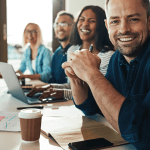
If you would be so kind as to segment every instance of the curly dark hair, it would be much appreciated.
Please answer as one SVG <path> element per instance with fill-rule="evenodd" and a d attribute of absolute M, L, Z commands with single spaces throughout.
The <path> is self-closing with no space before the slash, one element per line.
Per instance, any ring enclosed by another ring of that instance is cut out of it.
<path fill-rule="evenodd" d="M 78 22 L 80 17 L 83 12 L 84 11 L 90 9 L 95 13 L 96 17 L 96 36 L 95 34 L 96 48 L 99 51 L 107 52 L 106 51 L 112 50 L 114 49 L 112 43 L 110 42 L 107 29 L 106 29 L 104 20 L 106 19 L 105 11 L 101 8 L 99 6 L 89 5 L 90 6 L 85 6 L 81 11 L 73 27 L 72 32 L 70 38 L 70 44 L 73 45 L 82 45 L 82 41 L 79 35 L 77 27 Z"/>

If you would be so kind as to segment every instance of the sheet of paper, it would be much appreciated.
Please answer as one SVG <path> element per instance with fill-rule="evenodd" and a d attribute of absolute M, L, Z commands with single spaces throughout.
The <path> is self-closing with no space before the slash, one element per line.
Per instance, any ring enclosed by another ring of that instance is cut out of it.
<path fill-rule="evenodd" d="M 52 108 L 48 107 L 48 108 L 45 107 L 43 111 L 43 116 L 47 116 L 52 117 L 50 116 L 57 117 L 64 117 L 62 116 L 68 117 L 79 116 L 83 116 L 84 114 L 78 109 L 73 105 L 71 106 L 52 106 Z"/>
<path fill-rule="evenodd" d="M 17 112 L 6 112 L 0 111 L 0 118 L 3 116 L 3 119 L 0 119 L 0 129 L 2 131 L 13 131 L 11 132 L 16 131 L 14 132 L 18 131 L 21 131 L 20 127 L 20 123 L 19 119 L 18 114 Z"/>

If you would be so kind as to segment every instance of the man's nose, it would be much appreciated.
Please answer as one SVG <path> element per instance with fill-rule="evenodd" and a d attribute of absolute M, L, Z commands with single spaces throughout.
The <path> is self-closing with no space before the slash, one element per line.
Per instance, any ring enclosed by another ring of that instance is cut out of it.
<path fill-rule="evenodd" d="M 120 24 L 120 28 L 119 28 L 118 32 L 122 34 L 125 34 L 131 30 L 129 23 L 127 21 L 123 20 Z"/>
<path fill-rule="evenodd" d="M 60 24 L 59 24 L 57 28 L 58 30 L 59 28 L 59 30 L 63 28 Z"/>

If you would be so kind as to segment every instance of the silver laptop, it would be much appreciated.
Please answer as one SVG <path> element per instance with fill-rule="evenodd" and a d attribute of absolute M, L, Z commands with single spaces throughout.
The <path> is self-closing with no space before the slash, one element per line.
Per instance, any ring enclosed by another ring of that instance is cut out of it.
<path fill-rule="evenodd" d="M 21 86 L 19 81 L 13 68 L 11 64 L 6 63 L 2 62 L 0 62 L 0 72 L 6 83 L 8 88 L 11 95 L 21 101 L 27 104 L 36 104 L 49 103 L 53 103 L 57 102 L 68 101 L 64 99 L 56 99 L 55 97 L 51 98 L 43 99 L 42 101 L 38 99 L 41 94 L 36 94 L 32 97 L 27 97 L 26 94 L 28 93 L 24 93 Z"/>

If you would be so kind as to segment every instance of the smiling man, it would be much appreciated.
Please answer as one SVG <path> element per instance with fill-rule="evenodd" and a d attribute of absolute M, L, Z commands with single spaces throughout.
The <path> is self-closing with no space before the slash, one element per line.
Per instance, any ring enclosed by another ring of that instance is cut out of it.
<path fill-rule="evenodd" d="M 64 71 L 61 66 L 62 63 L 66 61 L 67 61 L 67 50 L 69 49 L 70 45 L 69 43 L 70 37 L 71 32 L 74 20 L 74 19 L 73 15 L 64 11 L 62 11 L 58 13 L 56 18 L 54 24 L 55 37 L 59 40 L 60 44 L 60 46 L 56 49 L 52 59 L 52 65 L 51 69 L 52 77 L 50 81 L 50 83 L 57 83 L 61 84 L 63 83 L 67 83 L 67 79 Z"/>
<path fill-rule="evenodd" d="M 150 47 L 149 32 L 150 28 L 149 5 L 149 0 L 106 0 L 106 12 L 107 20 L 105 20 L 106 26 L 108 30 L 110 39 L 116 49 L 116 51 L 112 57 L 109 64 L 106 76 L 105 77 L 99 72 L 98 67 L 100 63 L 100 59 L 95 55 L 92 54 L 87 50 L 78 51 L 74 53 L 71 53 L 69 57 L 70 61 L 63 63 L 62 67 L 64 68 L 66 73 L 70 78 L 71 83 L 75 87 L 75 83 L 83 80 L 87 83 L 89 87 L 89 91 L 85 90 L 83 82 L 81 82 L 81 85 L 76 88 L 72 89 L 73 96 L 76 107 L 83 111 L 87 115 L 92 115 L 98 113 L 103 114 L 109 122 L 117 131 L 121 133 L 122 137 L 127 141 L 131 143 L 139 150 L 150 150 L 150 132 L 149 128 L 150 124 Z M 81 99 L 81 94 L 84 95 Z"/>

